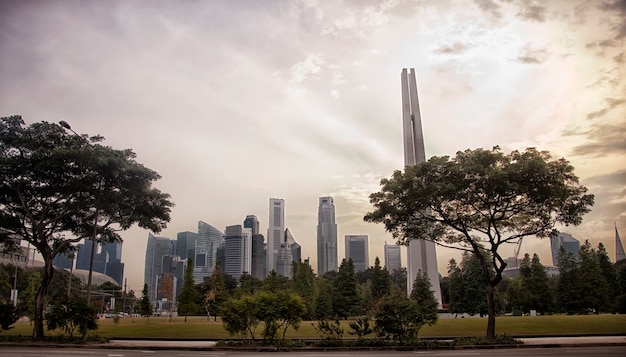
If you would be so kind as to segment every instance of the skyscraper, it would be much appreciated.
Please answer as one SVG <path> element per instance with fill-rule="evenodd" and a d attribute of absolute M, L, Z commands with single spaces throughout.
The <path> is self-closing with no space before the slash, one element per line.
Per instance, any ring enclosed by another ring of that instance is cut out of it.
<path fill-rule="evenodd" d="M 203 282 L 204 278 L 211 276 L 214 270 L 217 259 L 217 249 L 221 246 L 224 234 L 218 229 L 209 224 L 202 221 L 198 221 L 198 240 L 196 244 L 195 253 L 193 274 L 194 280 L 194 284 L 199 284 Z"/>
<path fill-rule="evenodd" d="M 279 251 L 287 248 L 284 238 L 285 225 L 284 221 L 285 213 L 285 203 L 283 199 L 274 198 L 270 198 L 269 203 L 269 222 L 267 238 L 267 255 L 266 274 L 269 274 L 273 270 L 277 272 L 277 262 Z"/>
<path fill-rule="evenodd" d="M 52 263 L 53 266 L 60 269 L 65 269 L 70 270 L 72 267 L 74 263 L 74 259 L 67 256 L 68 255 L 62 254 L 57 254 L 53 260 Z"/>
<path fill-rule="evenodd" d="M 195 247 L 197 243 L 199 237 L 198 233 L 186 231 L 177 233 L 176 246 L 176 254 L 180 259 L 185 260 L 189 258 L 189 257 L 193 258 L 195 253 Z"/>
<path fill-rule="evenodd" d="M 244 218 L 243 227 L 246 228 L 250 228 L 252 233 L 252 235 L 259 234 L 259 222 L 258 218 L 254 215 L 247 215 L 245 219 Z"/>
<path fill-rule="evenodd" d="M 395 244 L 393 245 L 388 245 L 385 241 L 384 250 L 384 263 L 386 268 L 390 273 L 396 270 L 401 270 L 401 247 Z"/>
<path fill-rule="evenodd" d="M 252 234 L 252 256 L 251 275 L 256 278 L 263 279 L 266 275 L 266 256 L 264 240 L 264 236 L 261 234 Z"/>
<path fill-rule="evenodd" d="M 405 166 L 412 166 L 425 161 L 425 150 L 419 106 L 416 81 L 414 69 L 407 70 L 403 69 L 401 73 L 402 95 L 403 125 L 404 149 Z M 442 303 L 436 252 L 435 243 L 424 240 L 411 240 L 408 247 L 407 260 L 408 269 L 407 274 L 407 291 L 409 295 L 412 291 L 413 283 L 419 271 L 421 271 L 427 274 L 432 285 L 434 295 L 441 307 Z"/>
<path fill-rule="evenodd" d="M 289 271 L 291 274 L 291 261 L 297 261 L 295 262 L 301 261 L 301 245 L 296 241 L 288 227 L 285 230 L 285 240 L 291 253 L 291 257 L 289 262 L 290 268 L 289 266 Z"/>
<path fill-rule="evenodd" d="M 554 266 L 558 266 L 557 258 L 560 247 L 563 247 L 565 251 L 573 254 L 576 259 L 578 258 L 578 252 L 580 248 L 580 242 L 569 234 L 565 233 L 559 233 L 558 236 L 550 238 L 552 258 Z"/>
<path fill-rule="evenodd" d="M 318 264 L 317 271 L 319 277 L 330 271 L 337 271 L 337 226 L 335 222 L 335 207 L 333 197 L 319 197 L 319 200 L 317 234 L 317 250 Z"/>
<path fill-rule="evenodd" d="M 104 244 L 101 248 L 99 256 L 103 256 L 101 259 L 105 261 L 105 264 L 103 273 L 109 276 L 115 280 L 117 284 L 121 286 L 123 282 L 124 272 L 124 263 L 121 262 L 122 254 L 122 250 L 123 244 L 120 242 L 110 242 Z"/>
<path fill-rule="evenodd" d="M 355 268 L 355 272 L 368 270 L 369 266 L 369 260 L 368 237 L 367 235 L 345 235 L 345 249 L 346 259 L 352 259 Z"/>
<path fill-rule="evenodd" d="M 250 273 L 251 270 L 252 228 L 244 228 L 240 225 L 234 225 L 232 226 L 227 226 L 225 230 L 224 247 L 224 258 L 223 267 L 224 273 L 229 275 L 238 281 L 244 271 Z"/>
<path fill-rule="evenodd" d="M 101 252 L 106 252 L 108 253 L 109 261 L 120 260 L 121 260 L 122 254 L 122 243 L 120 242 L 109 242 L 104 244 L 101 248 Z"/>
<path fill-rule="evenodd" d="M 174 243 L 171 239 L 164 237 L 156 237 L 149 233 L 148 238 L 145 261 L 144 282 L 148 287 L 149 298 L 152 303 L 156 302 L 157 292 L 157 279 L 158 275 L 163 273 L 163 256 L 173 255 L 175 248 Z"/>
<path fill-rule="evenodd" d="M 76 264 L 75 268 L 77 269 L 88 270 L 89 268 L 91 258 L 92 242 L 90 239 L 85 239 L 83 243 L 78 245 L 78 251 L 76 257 Z"/>

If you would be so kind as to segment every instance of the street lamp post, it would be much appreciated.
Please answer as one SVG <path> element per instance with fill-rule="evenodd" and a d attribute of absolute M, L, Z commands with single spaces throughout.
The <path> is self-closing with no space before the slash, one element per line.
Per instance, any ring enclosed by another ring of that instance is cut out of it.
<path fill-rule="evenodd" d="M 92 243 L 90 255 L 90 260 L 88 273 L 87 290 L 87 306 L 90 306 L 91 298 L 92 283 L 93 267 L 95 257 L 95 253 L 97 241 L 97 233 L 98 213 L 98 209 L 96 206 L 95 208 L 94 227 L 92 237 L 91 236 Z M 72 132 L 73 134 L 82 139 L 88 144 L 90 143 L 84 138 L 73 130 L 67 121 L 59 121 L 59 125 L 64 128 Z M 87 340 L 87 329 L 85 329 L 83 335 L 83 340 Z M 71 276 L 70 278 L 70 285 L 71 283 Z"/>

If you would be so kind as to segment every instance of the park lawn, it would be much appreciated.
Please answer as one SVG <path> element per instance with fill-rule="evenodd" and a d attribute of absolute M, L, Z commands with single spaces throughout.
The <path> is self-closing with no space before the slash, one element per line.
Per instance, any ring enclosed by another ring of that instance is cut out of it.
<path fill-rule="evenodd" d="M 188 322 L 184 322 L 184 317 L 174 317 L 171 323 L 167 317 L 152 317 L 149 322 L 144 318 L 121 318 L 117 323 L 112 319 L 98 320 L 99 330 L 90 333 L 109 338 L 137 338 L 204 339 L 220 339 L 232 337 L 223 328 L 220 321 L 207 321 L 207 317 L 188 317 Z M 570 315 L 526 316 L 521 317 L 505 316 L 496 318 L 496 333 L 514 336 L 580 334 L 626 334 L 626 315 L 599 314 L 601 315 Z M 434 326 L 425 326 L 420 332 L 420 337 L 438 337 L 481 336 L 486 333 L 487 318 L 458 318 L 456 319 L 440 319 Z M 320 338 L 314 327 L 315 321 L 303 321 L 298 330 L 288 329 L 287 338 L 295 339 Z M 2 331 L 1 335 L 14 335 L 31 336 L 33 327 L 27 322 L 17 322 L 12 330 Z M 341 321 L 344 331 L 344 338 L 354 338 L 349 333 L 348 321 Z M 47 335 L 61 335 L 60 329 L 55 331 L 46 331 Z M 260 337 L 260 326 L 256 335 Z"/>

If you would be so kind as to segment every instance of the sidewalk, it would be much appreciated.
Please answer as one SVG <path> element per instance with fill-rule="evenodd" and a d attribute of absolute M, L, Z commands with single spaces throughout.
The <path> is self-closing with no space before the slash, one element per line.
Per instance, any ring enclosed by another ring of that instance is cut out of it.
<path fill-rule="evenodd" d="M 524 345 L 499 346 L 504 348 L 508 347 L 515 348 L 565 347 L 576 347 L 605 346 L 609 345 L 618 346 L 626 346 L 626 336 L 582 336 L 578 337 L 544 337 L 520 338 Z M 227 347 L 226 348 L 216 347 L 216 341 L 182 341 L 178 340 L 174 341 L 168 340 L 111 340 L 108 344 L 96 345 L 103 348 L 153 349 L 207 350 L 220 349 L 231 349 Z M 290 348 L 290 350 L 295 351 L 299 350 L 306 351 L 316 350 L 318 348 L 307 347 L 303 348 Z M 491 348 L 494 346 L 459 346 L 457 348 Z M 333 350 L 327 347 L 319 349 L 328 350 Z M 91 347 L 96 347 L 92 344 Z M 271 349 L 272 347 L 265 347 Z"/>
<path fill-rule="evenodd" d="M 525 346 L 538 346 L 542 347 L 565 346 L 590 346 L 613 345 L 621 345 L 626 346 L 626 336 L 582 336 L 578 337 L 544 337 L 524 338 L 520 338 L 524 343 Z"/>

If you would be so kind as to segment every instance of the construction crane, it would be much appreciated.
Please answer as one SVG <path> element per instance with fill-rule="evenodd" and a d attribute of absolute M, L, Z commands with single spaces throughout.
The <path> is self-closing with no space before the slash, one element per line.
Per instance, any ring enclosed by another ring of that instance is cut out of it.
<path fill-rule="evenodd" d="M 521 246 L 521 245 L 523 238 L 524 237 L 520 238 L 519 239 L 516 246 L 514 250 L 515 266 L 516 268 L 519 267 L 518 261 L 518 257 Z"/>

